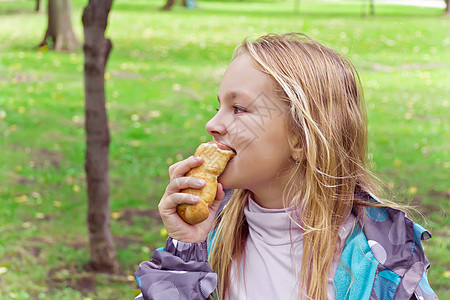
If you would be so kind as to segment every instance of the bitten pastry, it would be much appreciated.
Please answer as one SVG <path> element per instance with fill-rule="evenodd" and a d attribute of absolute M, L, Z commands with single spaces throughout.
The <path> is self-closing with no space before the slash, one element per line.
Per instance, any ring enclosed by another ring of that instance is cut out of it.
<path fill-rule="evenodd" d="M 204 160 L 203 164 L 198 167 L 192 169 L 185 175 L 205 180 L 207 184 L 201 189 L 196 189 L 190 188 L 184 189 L 180 192 L 196 195 L 201 197 L 201 200 L 196 204 L 180 204 L 177 208 L 177 212 L 184 221 L 193 225 L 202 222 L 208 218 L 209 214 L 209 208 L 215 200 L 218 182 L 217 179 L 224 170 L 229 160 L 235 156 L 234 152 L 228 147 L 220 143 L 212 142 L 201 144 L 197 149 L 194 156 L 201 156 Z"/>

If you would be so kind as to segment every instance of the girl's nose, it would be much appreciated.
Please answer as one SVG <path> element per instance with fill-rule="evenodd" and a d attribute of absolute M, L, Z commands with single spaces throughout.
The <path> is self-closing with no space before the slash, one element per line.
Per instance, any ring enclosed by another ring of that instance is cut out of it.
<path fill-rule="evenodd" d="M 218 113 L 206 123 L 205 127 L 208 133 L 213 136 L 221 135 L 225 135 L 226 133 L 226 127 L 223 120 L 224 119 L 219 116 L 219 113 Z"/>

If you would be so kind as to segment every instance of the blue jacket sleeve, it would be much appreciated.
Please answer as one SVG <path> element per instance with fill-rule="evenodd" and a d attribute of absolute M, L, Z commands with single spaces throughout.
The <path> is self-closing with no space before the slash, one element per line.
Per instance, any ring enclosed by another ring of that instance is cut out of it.
<path fill-rule="evenodd" d="M 163 251 L 157 250 L 154 253 L 151 260 L 142 262 L 135 274 L 135 278 L 141 290 L 141 294 L 134 299 L 137 300 L 156 300 L 177 299 L 181 300 L 202 299 L 207 299 L 210 294 L 216 289 L 217 283 L 217 274 L 212 271 L 207 261 L 207 241 L 199 243 L 186 243 L 175 240 L 169 237 L 166 242 L 165 247 Z"/>

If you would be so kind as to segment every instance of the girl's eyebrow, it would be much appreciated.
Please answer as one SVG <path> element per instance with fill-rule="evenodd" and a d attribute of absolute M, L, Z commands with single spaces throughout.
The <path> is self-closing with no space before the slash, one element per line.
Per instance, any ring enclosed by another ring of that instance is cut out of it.
<path fill-rule="evenodd" d="M 230 91 L 225 95 L 225 99 L 229 98 L 233 99 L 237 97 L 238 97 L 250 100 L 254 98 L 249 94 L 245 92 L 237 90 L 235 91 Z M 220 99 L 219 95 L 217 95 L 217 99 L 220 105 Z"/>

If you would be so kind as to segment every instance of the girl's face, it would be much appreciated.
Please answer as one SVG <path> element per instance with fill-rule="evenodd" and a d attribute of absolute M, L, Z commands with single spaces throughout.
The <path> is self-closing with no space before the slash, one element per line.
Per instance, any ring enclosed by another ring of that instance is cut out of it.
<path fill-rule="evenodd" d="M 236 151 L 236 155 L 228 164 L 225 170 L 219 178 L 219 182 L 226 188 L 233 188 L 248 189 L 256 195 L 284 187 L 288 169 L 294 162 L 291 158 L 291 151 L 288 143 L 286 126 L 288 114 L 288 108 L 276 97 L 271 78 L 254 67 L 248 54 L 242 54 L 233 60 L 226 71 L 220 85 L 218 95 L 219 109 L 215 116 L 206 124 L 207 131 L 213 136 L 215 141 L 223 143 Z"/>

